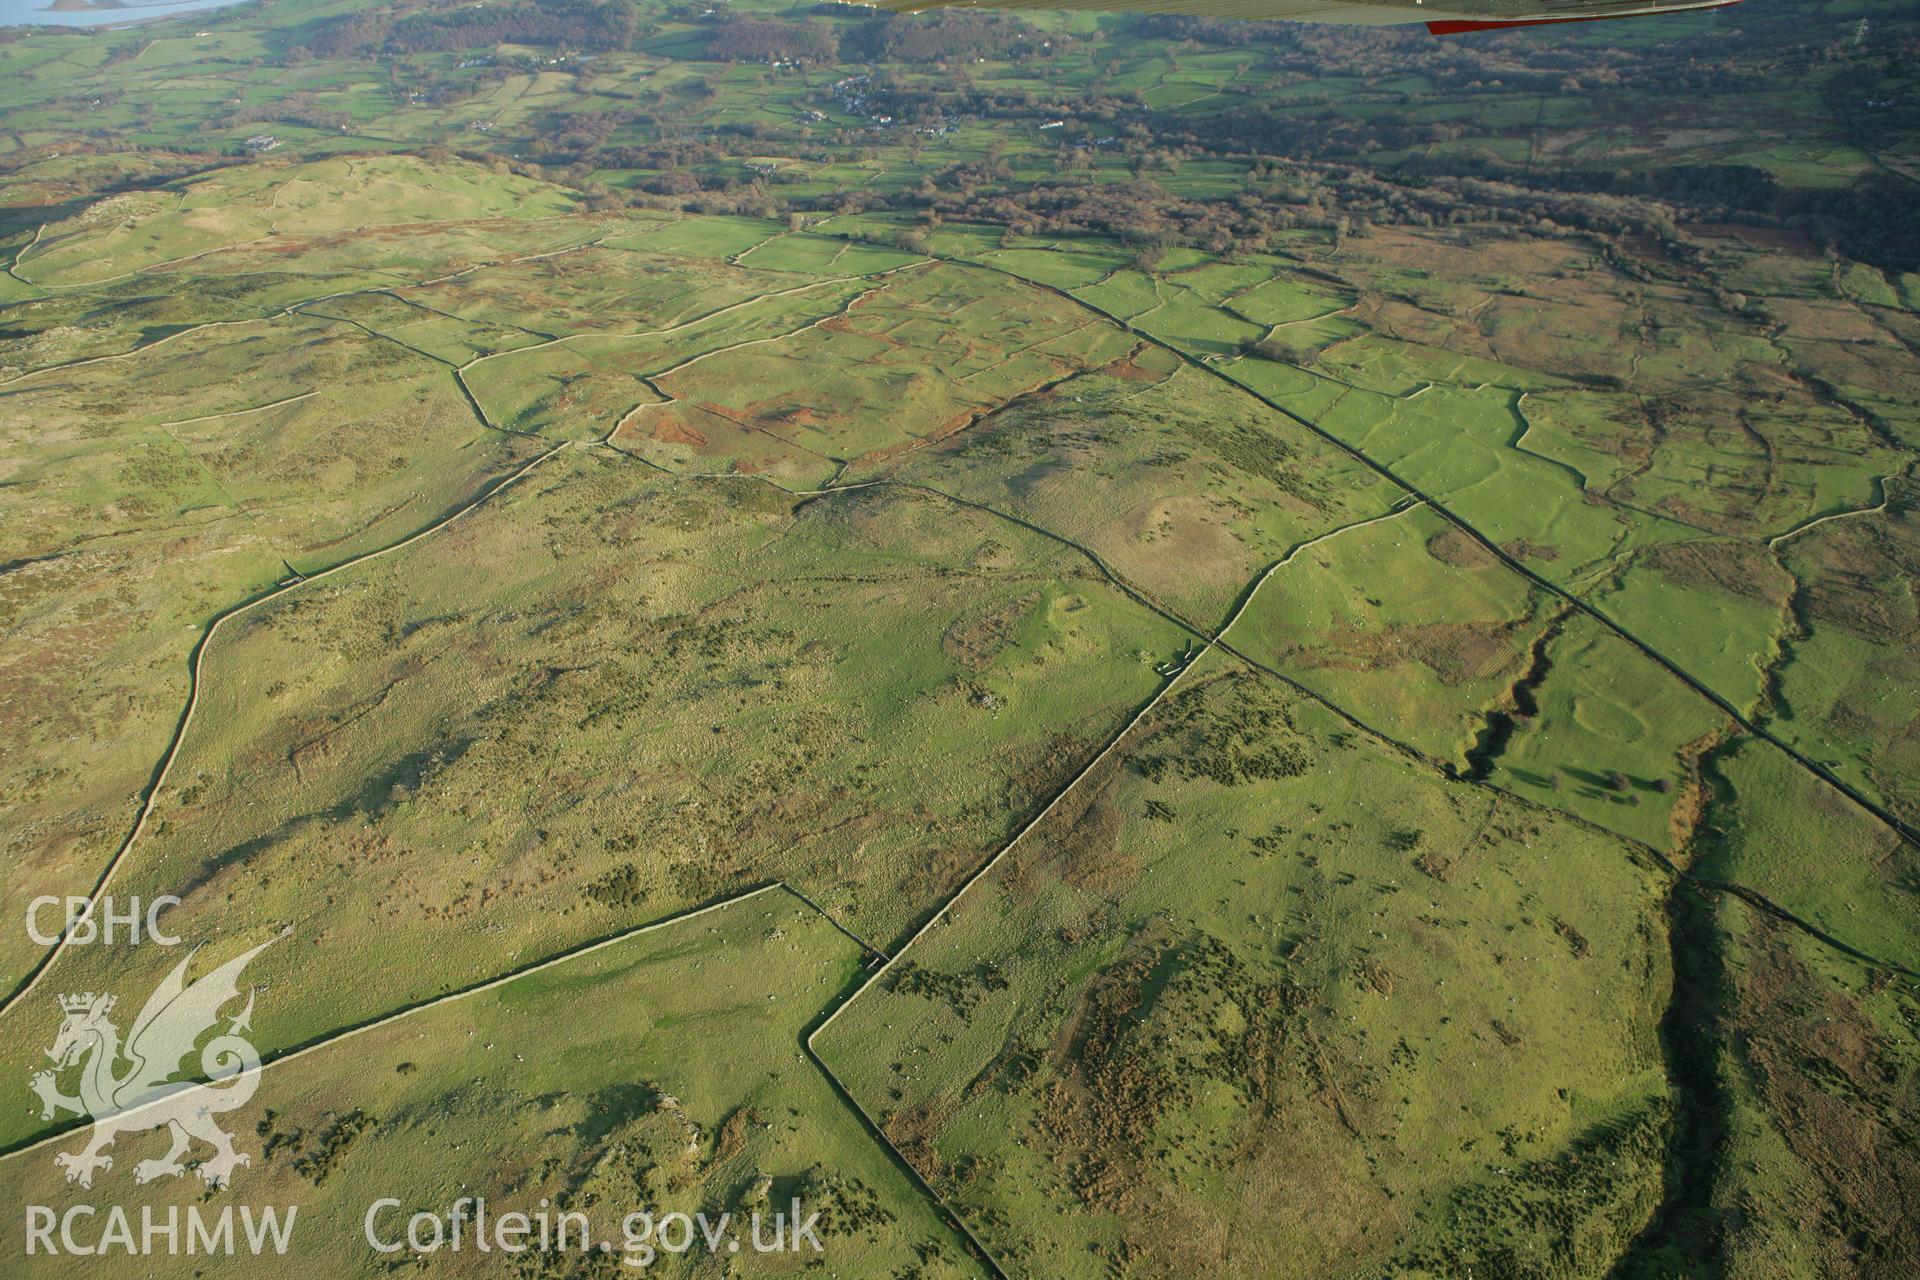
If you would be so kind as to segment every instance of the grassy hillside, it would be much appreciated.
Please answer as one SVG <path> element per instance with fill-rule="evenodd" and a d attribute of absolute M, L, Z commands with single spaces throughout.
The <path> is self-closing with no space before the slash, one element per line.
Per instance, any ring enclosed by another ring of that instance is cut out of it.
<path fill-rule="evenodd" d="M 444 1211 L 457 1196 L 714 1213 L 797 1199 L 831 1223 L 823 1258 L 669 1258 L 686 1275 L 1030 1276 L 1902 1276 L 1920 1265 L 1901 1180 L 1913 1153 L 1920 792 L 1912 511 L 1920 419 L 1920 264 L 1911 228 L 1913 22 L 1833 2 L 1486 38 L 1087 16 L 889 18 L 840 6 L 527 3 L 469 9 L 273 0 L 121 31 L 11 30 L 0 44 L 0 584 L 4 897 L 173 894 L 196 974 L 261 942 L 251 1037 L 270 1063 L 237 1137 L 254 1159 L 225 1191 L 131 1178 L 158 1135 L 127 1135 L 90 1191 L 62 1183 L 28 1093 L 0 1121 L 0 1179 L 20 1203 L 303 1204 L 295 1274 L 384 1273 L 358 1229 L 373 1196 Z M 68 992 L 116 992 L 123 1026 L 184 951 L 39 943 L 0 931 L 5 1063 L 19 1080 L 46 1066 Z M 615 1257 L 525 1258 L 527 1276 L 612 1274 Z M 81 1274 L 9 1237 L 7 1274 Z M 140 1262 L 165 1277 L 218 1269 L 182 1256 Z"/>

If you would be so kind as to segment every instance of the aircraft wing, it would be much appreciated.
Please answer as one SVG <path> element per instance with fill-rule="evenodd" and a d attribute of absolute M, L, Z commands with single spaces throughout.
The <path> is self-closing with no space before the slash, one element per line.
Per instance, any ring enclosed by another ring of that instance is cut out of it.
<path fill-rule="evenodd" d="M 1725 7 L 1740 0 L 866 0 L 877 7 L 900 12 L 919 12 L 939 8 L 1071 10 L 1193 15 L 1237 19 L 1275 19 L 1363 25 L 1425 24 L 1436 34 L 1616 18 L 1636 17 Z"/>

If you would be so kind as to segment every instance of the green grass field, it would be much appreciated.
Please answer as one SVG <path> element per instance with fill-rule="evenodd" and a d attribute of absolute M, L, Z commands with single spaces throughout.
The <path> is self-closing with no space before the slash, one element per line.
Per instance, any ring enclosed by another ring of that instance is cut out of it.
<path fill-rule="evenodd" d="M 917 1257 L 925 1277 L 978 1275 L 963 1243 L 909 1176 L 872 1143 L 802 1051 L 801 1036 L 814 1007 L 859 974 L 863 949 L 808 905 L 779 890 L 749 895 L 697 917 L 675 921 L 452 1002 L 425 1007 L 263 1073 L 274 1103 L 242 1144 L 254 1158 L 248 1181 L 272 1202 L 298 1205 L 283 1275 L 386 1275 L 390 1262 L 365 1243 L 367 1201 L 388 1197 L 400 1202 L 375 1219 L 380 1240 L 403 1241 L 411 1214 L 430 1211 L 444 1220 L 462 1197 L 477 1197 L 495 1213 L 547 1214 L 557 1242 L 562 1213 L 579 1214 L 566 1250 L 520 1258 L 553 1274 L 574 1274 L 595 1264 L 601 1243 L 612 1244 L 612 1261 L 652 1274 L 702 1275 L 723 1258 L 744 1276 L 804 1275 L 824 1257 L 859 1274 L 883 1273 L 903 1257 Z M 751 1214 L 764 1213 L 759 1240 L 775 1238 L 772 1216 L 797 1201 L 818 1219 L 819 1255 L 804 1242 L 782 1251 L 756 1252 Z M 44 1203 L 63 1194 L 50 1162 L 16 1160 L 1 1174 L 10 1198 Z M 674 1213 L 732 1217 L 725 1243 L 680 1251 Z M 434 1269 L 457 1275 L 489 1275 L 499 1262 L 476 1249 L 469 1220 L 464 1251 L 441 1253 Z M 155 1205 L 209 1208 L 189 1175 L 156 1192 Z M 89 1264 L 43 1255 L 20 1275 L 87 1275 Z M 688 1055 L 684 1036 L 692 1029 L 727 1044 L 725 1054 Z M 629 1220 L 639 1211 L 661 1226 Z"/>
<path fill-rule="evenodd" d="M 132 1179 L 164 1138 L 127 1134 L 92 1189 L 66 1184 L 47 1144 L 73 1145 L 20 1088 L 0 1124 L 0 1184 L 16 1205 L 299 1203 L 299 1241 L 276 1275 L 500 1274 L 501 1258 L 377 1253 L 362 1236 L 366 1204 L 577 1208 L 614 1237 L 624 1212 L 820 1211 L 824 1253 L 660 1257 L 686 1277 L 1888 1276 L 1912 1273 L 1920 826 L 1913 465 L 1920 442 L 1920 280 L 1894 221 L 1916 161 L 1907 18 L 1839 3 L 1473 38 L 1041 14 L 932 21 L 788 5 L 380 8 L 349 0 L 272 0 L 93 34 L 49 28 L 0 40 L 0 703 L 0 886 L 16 921 L 34 896 L 168 896 L 197 973 L 260 943 L 249 1037 L 269 1064 L 235 1134 L 254 1158 L 227 1189 Z M 185 951 L 44 943 L 0 929 L 0 1061 L 17 1082 L 44 1068 L 73 992 L 114 992 L 122 1029 Z M 593 1249 L 519 1257 L 527 1280 L 631 1272 Z M 94 1275 L 99 1263 L 6 1239 L 0 1273 Z M 155 1277 L 257 1275 L 254 1259 L 132 1258 Z M 780 33 L 816 52 L 727 55 Z"/>
<path fill-rule="evenodd" d="M 858 997 L 818 1040 L 824 1056 L 940 1190 L 989 1231 L 988 1246 L 1022 1274 L 1103 1275 L 1113 1258 L 1165 1273 L 1200 1264 L 1216 1275 L 1326 1274 L 1382 1265 L 1401 1272 L 1465 1264 L 1504 1250 L 1604 1257 L 1637 1231 L 1657 1194 L 1656 1150 L 1668 1107 L 1651 1032 L 1667 959 L 1654 942 L 1661 878 L 1623 846 L 1509 801 L 1470 799 L 1241 664 L 1206 658 L 1190 669 L 1168 700 L 1085 785 L 962 899 L 944 925 Z M 1553 1167 L 1600 1155 L 1587 1175 L 1541 1180 L 1510 1205 L 1504 1166 Z"/>

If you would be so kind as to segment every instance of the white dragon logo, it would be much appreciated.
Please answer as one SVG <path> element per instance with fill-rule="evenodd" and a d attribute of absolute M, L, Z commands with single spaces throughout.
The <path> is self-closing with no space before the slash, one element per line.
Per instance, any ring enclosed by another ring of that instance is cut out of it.
<path fill-rule="evenodd" d="M 235 1168 L 251 1162 L 213 1118 L 244 1105 L 256 1091 L 260 1060 L 252 1044 L 239 1034 L 249 1029 L 255 994 L 250 988 L 243 1010 L 200 1050 L 200 1069 L 207 1081 L 173 1079 L 203 1033 L 219 1020 L 221 1007 L 238 996 L 239 973 L 277 937 L 241 955 L 188 985 L 184 976 L 193 954 L 182 960 L 153 993 L 130 1028 L 124 1048 L 109 1016 L 116 1002 L 110 994 L 65 995 L 59 999 L 65 1017 L 49 1055 L 55 1065 L 34 1075 L 30 1084 L 42 1101 L 41 1119 L 50 1121 L 61 1110 L 92 1117 L 94 1125 L 84 1150 L 56 1155 L 68 1181 L 90 1188 L 95 1169 L 111 1169 L 112 1157 L 102 1153 L 122 1133 L 170 1127 L 172 1147 L 162 1159 L 141 1160 L 133 1168 L 136 1183 L 184 1173 L 182 1159 L 195 1137 L 214 1148 L 214 1154 L 197 1168 L 209 1188 L 228 1184 Z M 57 1076 L 80 1064 L 79 1097 L 61 1093 Z"/>

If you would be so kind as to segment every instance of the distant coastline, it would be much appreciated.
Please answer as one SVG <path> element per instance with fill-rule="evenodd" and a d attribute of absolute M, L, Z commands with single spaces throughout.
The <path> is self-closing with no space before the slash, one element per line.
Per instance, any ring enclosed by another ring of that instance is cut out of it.
<path fill-rule="evenodd" d="M 151 4 L 136 0 L 0 0 L 0 26 L 30 27 L 35 26 L 105 28 L 131 26 L 205 10 L 228 7 L 243 0 L 157 0 Z"/>

